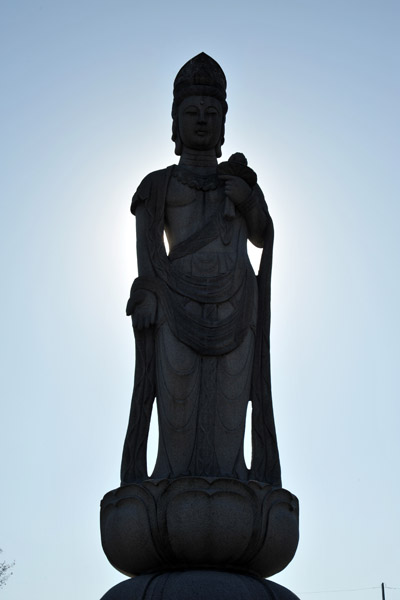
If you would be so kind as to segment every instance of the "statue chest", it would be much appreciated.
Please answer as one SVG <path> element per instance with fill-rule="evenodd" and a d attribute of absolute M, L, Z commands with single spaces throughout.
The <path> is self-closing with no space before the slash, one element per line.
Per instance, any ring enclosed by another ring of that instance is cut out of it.
<path fill-rule="evenodd" d="M 181 183 L 176 178 L 171 178 L 166 197 L 164 213 L 164 222 L 165 230 L 170 248 L 185 240 L 203 227 L 218 211 L 222 211 L 224 200 L 224 190 L 223 186 L 219 186 L 214 189 L 208 190 L 200 190 Z"/>

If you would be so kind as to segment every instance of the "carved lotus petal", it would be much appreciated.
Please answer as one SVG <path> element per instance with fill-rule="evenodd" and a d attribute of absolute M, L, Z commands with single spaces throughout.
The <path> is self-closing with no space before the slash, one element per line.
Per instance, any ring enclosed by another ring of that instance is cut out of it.
<path fill-rule="evenodd" d="M 200 490 L 179 493 L 171 500 L 167 510 L 167 524 L 168 537 L 171 549 L 178 561 L 190 564 L 229 564 L 237 560 L 249 544 L 253 527 L 253 520 L 254 516 L 251 505 L 243 496 L 229 492 L 207 492 Z"/>

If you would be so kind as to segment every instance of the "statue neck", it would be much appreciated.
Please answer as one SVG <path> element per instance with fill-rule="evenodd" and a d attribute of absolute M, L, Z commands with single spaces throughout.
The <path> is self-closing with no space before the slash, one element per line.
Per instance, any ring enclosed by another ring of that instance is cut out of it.
<path fill-rule="evenodd" d="M 216 167 L 218 163 L 216 158 L 215 149 L 207 150 L 203 151 L 199 150 L 194 150 L 184 147 L 182 153 L 179 163 L 180 166 L 195 167 Z"/>

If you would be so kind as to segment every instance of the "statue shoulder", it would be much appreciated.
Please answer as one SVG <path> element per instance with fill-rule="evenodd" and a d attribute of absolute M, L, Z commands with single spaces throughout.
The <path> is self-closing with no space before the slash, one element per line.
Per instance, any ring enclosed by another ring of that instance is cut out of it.
<path fill-rule="evenodd" d="M 135 214 L 138 205 L 142 202 L 146 202 L 150 197 L 152 193 L 152 189 L 158 189 L 162 186 L 166 185 L 173 169 L 174 165 L 172 166 L 149 173 L 141 182 L 132 198 L 131 209 L 132 214 Z"/>

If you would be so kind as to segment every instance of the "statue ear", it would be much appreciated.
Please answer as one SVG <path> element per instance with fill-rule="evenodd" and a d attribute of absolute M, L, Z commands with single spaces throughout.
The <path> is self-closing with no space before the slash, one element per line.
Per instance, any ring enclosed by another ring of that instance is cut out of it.
<path fill-rule="evenodd" d="M 179 156 L 181 156 L 183 149 L 183 145 L 180 136 L 178 127 L 176 125 L 176 129 L 173 133 L 173 138 L 175 142 L 175 154 Z"/>
<path fill-rule="evenodd" d="M 219 158 L 222 156 L 222 145 L 224 144 L 225 124 L 225 117 L 221 128 L 221 133 L 220 138 L 215 148 L 216 153 L 216 157 Z"/>
<path fill-rule="evenodd" d="M 182 154 L 183 147 L 182 144 L 179 134 L 178 135 L 175 141 L 175 154 L 179 156 Z"/>

